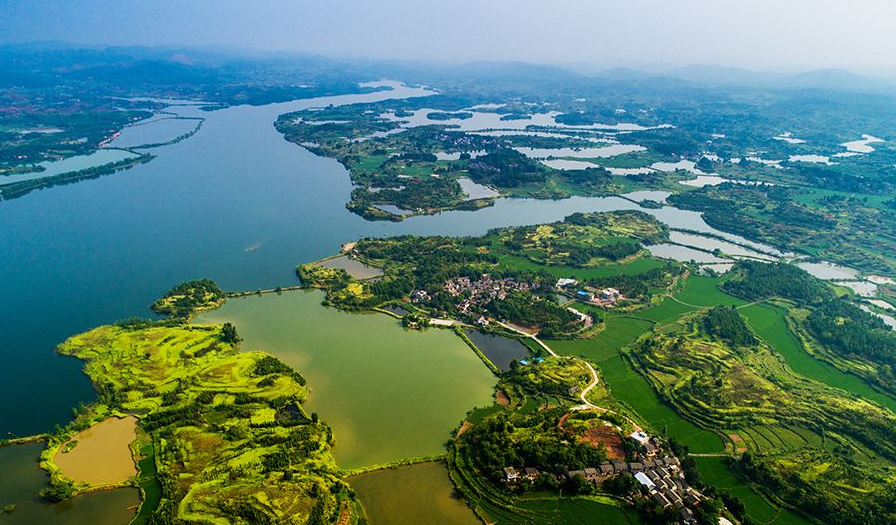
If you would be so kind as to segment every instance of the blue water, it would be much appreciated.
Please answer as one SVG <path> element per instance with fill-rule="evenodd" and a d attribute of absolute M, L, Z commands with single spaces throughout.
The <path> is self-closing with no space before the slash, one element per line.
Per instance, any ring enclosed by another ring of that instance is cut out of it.
<path fill-rule="evenodd" d="M 315 260 L 336 252 L 342 243 L 364 236 L 382 236 L 406 233 L 467 235 L 481 234 L 494 227 L 559 220 L 573 212 L 636 208 L 632 202 L 617 198 L 576 198 L 552 201 L 498 199 L 494 207 L 412 218 L 400 223 L 366 221 L 344 209 L 352 189 L 347 172 L 335 160 L 318 157 L 284 139 L 272 126 L 278 115 L 308 107 L 424 95 L 425 91 L 399 87 L 395 91 L 304 100 L 258 107 L 240 106 L 202 114 L 207 118 L 200 132 L 183 142 L 151 150 L 158 158 L 114 175 L 34 192 L 24 197 L 0 203 L 0 326 L 0 435 L 29 435 L 68 421 L 73 405 L 92 398 L 93 391 L 76 360 L 56 356 L 54 347 L 69 336 L 101 324 L 133 315 L 149 316 L 148 305 L 175 284 L 192 278 L 210 277 L 230 291 L 295 284 L 294 264 Z M 699 214 L 667 208 L 649 211 L 663 220 L 693 229 L 707 229 Z"/>

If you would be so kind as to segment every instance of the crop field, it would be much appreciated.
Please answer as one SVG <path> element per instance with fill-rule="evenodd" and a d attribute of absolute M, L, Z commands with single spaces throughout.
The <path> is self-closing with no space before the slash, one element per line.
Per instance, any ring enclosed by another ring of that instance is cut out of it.
<path fill-rule="evenodd" d="M 702 307 L 708 307 L 720 305 L 724 305 L 735 306 L 745 304 L 743 300 L 727 294 L 720 289 L 718 285 L 723 282 L 723 278 L 717 278 L 694 275 L 685 280 L 683 289 L 679 293 L 675 294 L 675 298 L 682 302 Z"/>
<path fill-rule="evenodd" d="M 640 257 L 633 260 L 621 263 L 611 263 L 589 268 L 579 268 L 570 266 L 544 265 L 534 262 L 524 257 L 509 255 L 500 258 L 500 264 L 513 269 L 531 271 L 546 271 L 558 278 L 565 278 L 572 277 L 580 280 L 584 280 L 622 275 L 634 275 L 643 273 L 652 269 L 661 267 L 666 263 L 650 257 Z"/>
<path fill-rule="evenodd" d="M 738 433 L 749 447 L 757 452 L 769 453 L 790 452 L 804 448 L 821 446 L 822 442 L 821 437 L 813 432 L 806 429 L 770 425 L 768 426 L 756 426 L 739 429 Z"/>
<path fill-rule="evenodd" d="M 790 330 L 785 320 L 785 309 L 768 304 L 754 304 L 738 310 L 746 319 L 751 328 L 777 352 L 782 355 L 792 370 L 800 375 L 846 391 L 878 403 L 896 413 L 896 399 L 877 391 L 861 377 L 839 370 L 832 365 L 814 357 L 805 351 L 801 344 Z"/>
<path fill-rule="evenodd" d="M 559 354 L 584 357 L 596 365 L 619 354 L 621 349 L 635 341 L 639 336 L 651 329 L 653 325 L 651 322 L 640 319 L 628 317 L 608 317 L 605 322 L 605 327 L 592 338 L 585 340 L 555 340 L 549 341 L 549 346 Z"/>
<path fill-rule="evenodd" d="M 537 511 L 545 516 L 546 523 L 569 525 L 602 525 L 606 524 L 621 525 L 629 524 L 633 525 L 641 523 L 636 513 L 615 505 L 583 498 L 531 501 L 521 501 L 518 506 L 528 510 Z"/>
<path fill-rule="evenodd" d="M 603 362 L 600 368 L 602 375 L 608 384 L 614 397 L 632 408 L 648 422 L 657 431 L 665 434 L 689 446 L 693 453 L 718 453 L 724 451 L 724 444 L 717 434 L 700 428 L 685 419 L 677 412 L 662 401 L 644 377 L 637 373 L 621 355 Z"/>
<path fill-rule="evenodd" d="M 798 515 L 785 509 L 781 509 L 771 504 L 749 484 L 737 478 L 731 471 L 727 464 L 728 459 L 721 457 L 699 457 L 694 459 L 703 478 L 707 483 L 716 487 L 721 491 L 729 493 L 737 497 L 744 503 L 749 517 L 758 523 L 766 525 L 809 525 L 810 522 Z"/>

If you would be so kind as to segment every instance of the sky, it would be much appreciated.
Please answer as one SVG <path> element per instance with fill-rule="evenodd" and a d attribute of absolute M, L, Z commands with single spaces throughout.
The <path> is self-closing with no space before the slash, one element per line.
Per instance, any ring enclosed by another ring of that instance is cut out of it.
<path fill-rule="evenodd" d="M 652 67 L 710 64 L 774 70 L 802 70 L 826 67 L 863 68 L 896 65 L 896 0 L 879 0 L 387 0 L 0 0 L 0 43 L 59 41 L 88 45 L 225 45 L 261 50 L 295 51 L 336 57 L 416 59 L 458 62 L 485 60 L 514 60 L 559 64 L 586 64 L 603 68 L 623 66 Z"/>

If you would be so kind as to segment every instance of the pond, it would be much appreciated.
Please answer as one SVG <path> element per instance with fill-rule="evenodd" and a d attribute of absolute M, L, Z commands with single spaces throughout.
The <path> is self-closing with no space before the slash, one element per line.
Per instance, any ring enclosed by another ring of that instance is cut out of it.
<path fill-rule="evenodd" d="M 510 365 L 513 360 L 520 360 L 528 357 L 530 353 L 528 347 L 516 339 L 507 338 L 488 333 L 484 333 L 477 330 L 466 330 L 465 334 L 488 359 L 497 367 L 502 371 L 506 371 L 510 369 Z"/>
<path fill-rule="evenodd" d="M 139 504 L 139 490 L 131 488 L 118 489 L 85 494 L 59 504 L 51 504 L 43 502 L 39 499 L 39 491 L 48 486 L 48 475 L 38 467 L 39 455 L 43 447 L 42 443 L 0 447 L 0 508 L 11 504 L 16 506 L 12 513 L 0 514 L 0 525 L 33 525 L 37 524 L 70 525 L 123 525 L 128 523 L 133 517 Z"/>
<path fill-rule="evenodd" d="M 726 262 L 726 259 L 720 258 L 708 253 L 684 246 L 673 244 L 659 244 L 646 247 L 653 256 L 666 259 L 670 259 L 683 262 L 695 261 L 701 263 L 719 263 Z"/>
<path fill-rule="evenodd" d="M 362 262 L 344 255 L 321 261 L 318 265 L 324 267 L 344 270 L 351 276 L 357 279 L 369 279 L 383 275 L 383 270 L 379 268 L 367 265 Z"/>
<path fill-rule="evenodd" d="M 499 196 L 499 192 L 487 186 L 477 183 L 466 177 L 458 178 L 457 180 L 460 185 L 463 192 L 466 196 L 464 200 L 472 200 L 484 198 L 493 198 Z"/>
<path fill-rule="evenodd" d="M 846 267 L 827 262 L 799 262 L 795 264 L 815 277 L 826 280 L 848 280 L 855 279 L 859 272 L 851 268 Z"/>
<path fill-rule="evenodd" d="M 728 255 L 754 258 L 769 261 L 775 260 L 774 258 L 756 251 L 728 242 L 719 239 L 677 231 L 671 231 L 669 235 L 672 242 L 683 245 L 712 251 L 718 249 Z"/>
<path fill-rule="evenodd" d="M 565 159 L 553 159 L 551 160 L 542 160 L 541 163 L 553 169 L 562 170 L 579 170 L 591 168 L 599 168 L 599 165 L 591 162 Z"/>
<path fill-rule="evenodd" d="M 647 150 L 643 146 L 627 144 L 614 144 L 606 146 L 587 148 L 546 148 L 516 147 L 515 150 L 529 157 L 541 159 L 571 157 L 572 158 L 603 158 L 615 156 Z"/>
<path fill-rule="evenodd" d="M 446 467 L 442 463 L 431 462 L 366 473 L 350 478 L 349 483 L 357 493 L 365 509 L 370 525 L 482 525 L 463 499 L 457 494 L 449 478 Z"/>
<path fill-rule="evenodd" d="M 54 461 L 64 475 L 78 483 L 85 483 L 93 487 L 120 484 L 138 473 L 129 446 L 136 438 L 137 419 L 132 416 L 121 418 L 109 418 L 78 433 L 71 440 L 76 443 L 69 451 L 65 445 L 55 454 Z"/>
<path fill-rule="evenodd" d="M 867 134 L 863 134 L 862 139 L 848 142 L 842 144 L 847 150 L 847 152 L 858 153 L 871 153 L 876 150 L 869 144 L 876 143 L 881 143 L 885 140 Z"/>
<path fill-rule="evenodd" d="M 321 307 L 323 293 L 297 291 L 228 300 L 219 310 L 200 315 L 195 322 L 233 322 L 243 340 L 242 350 L 261 350 L 275 355 L 305 376 L 311 391 L 305 407 L 310 412 L 318 412 L 323 420 L 332 426 L 336 440 L 334 455 L 342 468 L 352 469 L 409 458 L 444 453 L 444 445 L 467 411 L 475 407 L 491 405 L 495 379 L 475 353 L 451 331 L 435 329 L 420 331 L 403 329 L 397 320 L 384 314 L 352 314 Z"/>

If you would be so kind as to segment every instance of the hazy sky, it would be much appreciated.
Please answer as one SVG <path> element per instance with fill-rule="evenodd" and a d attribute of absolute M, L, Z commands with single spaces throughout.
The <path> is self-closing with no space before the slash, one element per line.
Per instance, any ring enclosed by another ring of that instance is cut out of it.
<path fill-rule="evenodd" d="M 581 0 L 381 0 L 241 0 L 0 0 L 0 41 L 15 42 L 58 40 L 84 44 L 194 45 L 199 44 L 228 44 L 258 49 L 302 51 L 342 57 L 415 58 L 457 61 L 507 59 L 557 63 L 588 63 L 603 67 L 706 63 L 773 69 L 804 69 L 818 67 L 860 67 L 896 64 L 896 0 Z"/>

